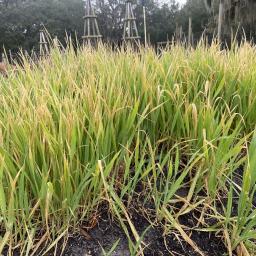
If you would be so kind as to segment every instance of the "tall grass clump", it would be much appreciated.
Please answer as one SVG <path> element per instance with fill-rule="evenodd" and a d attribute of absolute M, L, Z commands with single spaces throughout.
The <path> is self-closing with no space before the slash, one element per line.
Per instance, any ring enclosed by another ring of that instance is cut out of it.
<path fill-rule="evenodd" d="M 120 224 L 129 239 L 132 255 L 143 254 L 143 240 L 130 217 L 129 208 L 141 195 L 141 209 L 147 212 L 146 205 L 150 202 L 154 207 L 154 221 L 163 225 L 166 234 L 175 231 L 196 250 L 202 253 L 179 222 L 179 217 L 195 210 L 202 213 L 198 221 L 201 230 L 215 232 L 222 236 L 227 248 L 227 256 L 235 251 L 248 255 L 255 253 L 256 226 L 255 175 L 256 162 L 255 158 L 256 90 L 256 48 L 246 43 L 239 47 L 235 45 L 231 50 L 221 50 L 217 43 L 206 47 L 202 42 L 194 50 L 177 45 L 159 56 L 151 49 L 111 51 L 107 46 L 101 46 L 97 50 L 86 47 L 75 52 L 71 46 L 64 51 L 52 49 L 50 57 L 34 63 L 23 57 L 23 65 L 6 77 L 0 77 L 0 251 L 7 250 L 10 256 L 17 249 L 24 255 L 45 253 L 57 246 L 59 241 L 78 227 L 80 222 L 94 220 L 102 204 L 107 204 L 112 215 Z M 211 218 L 215 224 L 210 225 L 202 220 Z M 180 189 L 186 190 L 185 195 L 179 196 Z M 137 192 L 138 184 L 144 188 Z M 179 202 L 180 208 L 174 207 Z"/>

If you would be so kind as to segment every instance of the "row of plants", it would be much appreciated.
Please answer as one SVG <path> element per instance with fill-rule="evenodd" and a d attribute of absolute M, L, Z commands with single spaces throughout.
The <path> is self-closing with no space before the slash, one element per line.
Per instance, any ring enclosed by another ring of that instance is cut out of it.
<path fill-rule="evenodd" d="M 24 255 L 36 254 L 41 247 L 41 254 L 47 254 L 72 230 L 79 226 L 80 221 L 90 221 L 103 203 L 107 204 L 112 215 L 121 226 L 128 237 L 131 255 L 143 255 L 144 246 L 143 235 L 138 233 L 130 215 L 130 207 L 139 197 L 141 210 L 147 215 L 149 202 L 154 210 L 149 220 L 152 225 L 161 225 L 166 235 L 174 231 L 200 255 L 205 254 L 190 237 L 188 228 L 180 223 L 180 217 L 195 211 L 200 212 L 196 229 L 217 234 L 222 237 L 227 249 L 226 254 L 231 256 L 235 252 L 239 255 L 254 255 L 256 234 L 255 184 L 256 178 L 256 137 L 255 133 L 256 113 L 256 47 L 245 43 L 239 47 L 234 44 L 230 50 L 220 50 L 218 43 L 207 46 L 202 42 L 194 49 L 189 49 L 177 44 L 158 55 L 151 49 L 141 49 L 137 52 L 121 49 L 114 52 L 106 46 L 100 46 L 97 50 L 87 47 L 74 51 L 71 45 L 65 52 L 53 48 L 50 56 L 37 63 L 23 57 L 23 65 L 6 77 L 0 77 L 0 252 L 5 250 L 10 255 L 17 249 Z M 182 188 L 186 194 L 179 195 Z"/>

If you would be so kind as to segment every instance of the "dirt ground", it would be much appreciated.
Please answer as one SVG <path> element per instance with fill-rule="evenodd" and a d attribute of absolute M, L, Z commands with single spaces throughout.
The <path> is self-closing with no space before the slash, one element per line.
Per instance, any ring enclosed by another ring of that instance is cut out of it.
<path fill-rule="evenodd" d="M 105 253 L 109 252 L 114 244 L 119 240 L 117 247 L 108 255 L 119 256 L 130 256 L 128 241 L 122 229 L 116 223 L 102 217 L 98 223 L 98 225 L 86 234 L 72 235 L 70 237 L 63 255 L 68 256 L 96 256 L 107 255 Z M 143 252 L 145 256 L 163 255 L 186 256 L 194 256 L 201 255 L 194 251 L 192 247 L 185 242 L 177 233 L 173 233 L 163 236 L 163 229 L 156 227 L 150 227 L 149 223 L 142 215 L 136 214 L 131 218 L 139 234 L 142 234 L 147 229 L 146 233 L 144 235 L 143 241 L 146 246 Z M 207 256 L 224 256 L 226 252 L 226 249 L 222 238 L 217 236 L 213 233 L 194 231 L 190 235 L 191 239 L 195 242 L 202 252 Z M 185 225 L 194 225 L 194 220 L 192 216 L 185 216 L 179 221 Z"/>

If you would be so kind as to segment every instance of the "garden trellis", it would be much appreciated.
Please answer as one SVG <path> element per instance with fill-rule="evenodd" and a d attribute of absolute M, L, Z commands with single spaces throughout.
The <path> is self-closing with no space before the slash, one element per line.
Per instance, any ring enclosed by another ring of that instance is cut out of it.
<path fill-rule="evenodd" d="M 94 8 L 92 7 L 91 0 L 86 0 L 85 11 L 85 16 L 83 17 L 84 21 L 84 34 L 82 38 L 84 44 L 89 44 L 93 43 L 93 44 L 97 43 L 101 40 L 102 36 L 100 33 L 97 20 L 97 16 L 95 14 Z"/>
<path fill-rule="evenodd" d="M 126 3 L 125 7 L 126 9 L 125 14 L 124 25 L 123 36 L 123 40 L 126 42 L 134 43 L 138 44 L 139 42 L 140 37 L 138 34 L 137 26 L 136 24 L 136 20 L 135 16 L 133 12 L 131 0 L 127 0 Z"/>
<path fill-rule="evenodd" d="M 43 24 L 41 24 L 41 27 L 39 33 L 39 54 L 40 58 L 44 56 L 47 56 L 49 54 L 49 50 L 48 45 L 46 38 L 46 33 L 44 32 L 46 32 L 45 28 Z"/>

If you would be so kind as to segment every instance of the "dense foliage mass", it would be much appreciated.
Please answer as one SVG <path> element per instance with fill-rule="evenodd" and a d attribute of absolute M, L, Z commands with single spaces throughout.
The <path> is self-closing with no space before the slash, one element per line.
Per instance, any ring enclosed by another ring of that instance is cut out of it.
<path fill-rule="evenodd" d="M 1 235 L 0 252 L 7 243 L 10 251 L 16 246 L 26 252 L 36 250 L 47 240 L 53 247 L 57 241 L 82 220 L 86 221 L 97 215 L 97 208 L 105 202 L 130 239 L 130 247 L 133 252 L 144 249 L 139 236 L 129 216 L 129 208 L 140 196 L 140 209 L 146 211 L 149 202 L 151 206 L 150 214 L 152 222 L 164 226 L 165 234 L 177 231 L 192 247 L 197 248 L 185 235 L 188 230 L 179 224 L 179 217 L 195 210 L 201 213 L 197 228 L 210 232 L 215 232 L 222 236 L 229 254 L 238 249 L 251 254 L 255 253 L 256 221 L 255 217 L 256 145 L 255 129 L 256 117 L 256 48 L 246 44 L 239 48 L 234 45 L 230 51 L 220 51 L 218 44 L 206 48 L 203 43 L 195 49 L 186 49 L 180 46 L 175 46 L 158 56 L 150 49 L 137 52 L 123 51 L 114 52 L 105 47 L 95 50 L 84 48 L 75 53 L 71 47 L 64 52 L 53 49 L 50 57 L 34 64 L 28 60 L 14 72 L 10 72 L 8 78 L 0 77 L 0 226 Z M 182 197 L 179 190 L 183 189 Z"/>
<path fill-rule="evenodd" d="M 84 1 L 80 0 L 8 0 L 0 2 L 0 53 L 2 47 L 5 46 L 6 50 L 11 50 L 15 53 L 19 48 L 30 51 L 38 48 L 40 23 L 43 23 L 52 36 L 57 36 L 62 43 L 65 43 L 66 34 L 75 36 L 80 40 L 83 32 Z M 193 21 L 193 27 L 194 39 L 199 38 L 206 25 L 209 16 L 206 11 L 203 0 L 190 0 L 186 6 L 180 10 L 178 4 L 173 0 L 168 3 L 163 5 L 161 1 L 146 0 L 148 1 L 134 1 L 134 13 L 137 19 L 139 34 L 142 38 L 144 37 L 142 4 L 144 3 L 147 11 L 147 20 L 148 36 L 153 44 L 159 41 L 166 41 L 168 37 L 170 40 L 175 32 L 176 26 L 182 26 L 184 32 L 187 37 L 188 31 L 188 17 L 191 16 Z M 110 42 L 118 42 L 121 40 L 123 31 L 123 23 L 125 8 L 125 0 L 98 0 L 92 2 L 95 8 L 98 19 L 99 27 L 104 40 Z"/>

